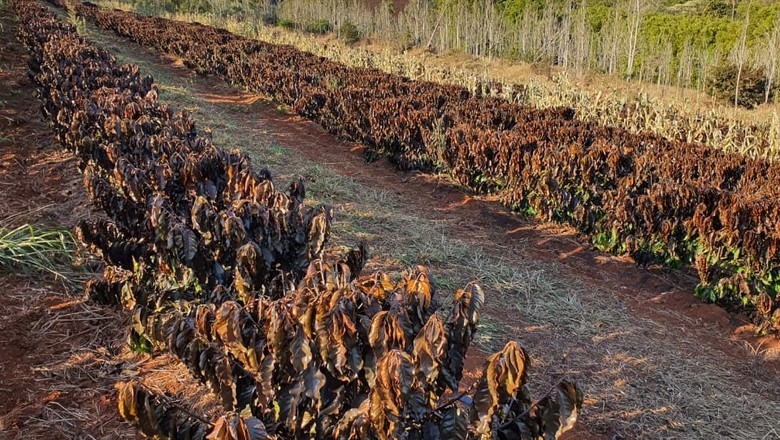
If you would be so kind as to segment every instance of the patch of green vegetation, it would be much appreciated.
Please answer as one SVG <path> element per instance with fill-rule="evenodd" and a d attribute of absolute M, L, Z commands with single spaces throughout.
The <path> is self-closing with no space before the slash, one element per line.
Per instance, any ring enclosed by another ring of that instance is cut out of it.
<path fill-rule="evenodd" d="M 4 220 L 0 225 L 0 271 L 28 274 L 35 273 L 49 273 L 59 280 L 65 281 L 71 278 L 76 249 L 72 236 L 69 231 L 61 228 L 27 224 L 14 227 L 8 226 Z"/>
<path fill-rule="evenodd" d="M 339 28 L 339 36 L 345 43 L 349 44 L 353 44 L 359 41 L 362 35 L 360 31 L 356 25 L 346 20 Z"/>
<path fill-rule="evenodd" d="M 128 345 L 131 351 L 131 352 L 139 354 L 150 354 L 152 351 L 152 344 L 147 338 L 142 335 L 140 335 L 134 331 L 131 331 L 129 336 Z"/>
<path fill-rule="evenodd" d="M 277 156 L 284 156 L 288 154 L 286 149 L 279 144 L 274 142 L 273 142 L 269 145 L 268 150 L 272 155 Z"/>
<path fill-rule="evenodd" d="M 305 26 L 305 30 L 310 33 L 319 34 L 325 34 L 333 30 L 332 26 L 327 19 L 321 19 L 313 21 Z"/>
<path fill-rule="evenodd" d="M 292 21 L 288 19 L 279 19 L 276 21 L 276 25 L 284 28 L 291 29 L 295 28 L 295 23 Z"/>

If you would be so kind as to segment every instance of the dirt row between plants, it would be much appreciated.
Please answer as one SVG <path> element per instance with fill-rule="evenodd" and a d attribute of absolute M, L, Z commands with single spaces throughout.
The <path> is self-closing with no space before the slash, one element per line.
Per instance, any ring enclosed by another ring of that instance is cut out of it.
<path fill-rule="evenodd" d="M 134 427 L 121 420 L 116 408 L 115 382 L 137 378 L 157 391 L 175 393 L 182 402 L 208 415 L 218 415 L 220 410 L 206 389 L 190 379 L 186 369 L 168 355 L 155 357 L 130 352 L 126 342 L 130 321 L 126 313 L 86 301 L 81 292 L 83 282 L 89 275 L 88 267 L 77 268 L 66 266 L 60 269 L 69 279 L 65 281 L 47 273 L 26 273 L 19 269 L 0 271 L 0 425 L 0 439 L 142 439 Z M 78 220 L 98 216 L 91 208 L 82 186 L 76 162 L 71 153 L 61 148 L 42 118 L 38 101 L 34 97 L 35 86 L 27 75 L 27 55 L 15 39 L 17 26 L 10 11 L 0 6 L 0 227 L 32 224 L 40 228 L 72 228 Z"/>
<path fill-rule="evenodd" d="M 695 280 L 687 274 L 641 269 L 626 260 L 608 257 L 592 251 L 568 230 L 511 215 L 492 200 L 473 197 L 450 185 L 446 179 L 399 173 L 383 162 L 364 164 L 359 145 L 338 141 L 315 124 L 296 118 L 260 96 L 230 88 L 218 79 L 197 77 L 178 60 L 162 56 L 109 33 L 88 27 L 88 36 L 97 44 L 112 51 L 122 61 L 138 64 L 161 85 L 161 98 L 177 108 L 192 112 L 202 127 L 211 127 L 217 146 L 239 148 L 251 154 L 256 166 L 269 166 L 280 184 L 300 174 L 307 179 L 307 189 L 316 201 L 336 206 L 336 241 L 347 245 L 364 239 L 375 252 L 368 266 L 399 269 L 408 264 L 427 264 L 442 289 L 451 291 L 476 276 L 487 292 L 486 315 L 476 344 L 487 352 L 513 337 L 525 345 L 533 360 L 532 389 L 542 392 L 563 375 L 578 380 L 586 390 L 586 402 L 581 421 L 571 438 L 780 438 L 780 398 L 776 340 L 753 338 L 743 318 L 731 316 L 716 306 L 701 304 L 691 294 Z M 476 369 L 482 360 L 472 357 L 471 365 Z"/>

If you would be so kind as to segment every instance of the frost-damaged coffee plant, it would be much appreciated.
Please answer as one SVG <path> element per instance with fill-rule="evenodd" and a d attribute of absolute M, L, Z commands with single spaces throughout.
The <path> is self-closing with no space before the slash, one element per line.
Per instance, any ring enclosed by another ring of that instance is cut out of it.
<path fill-rule="evenodd" d="M 19 37 L 32 54 L 30 69 L 40 88 L 39 97 L 61 143 L 77 155 L 89 198 L 106 212 L 107 220 L 80 223 L 75 234 L 88 250 L 101 256 L 106 265 L 101 277 L 87 283 L 86 292 L 96 301 L 123 306 L 132 312 L 132 344 L 154 352 L 168 350 L 220 399 L 227 413 L 212 424 L 138 383 L 119 384 L 119 412 L 147 435 L 173 439 L 477 439 L 552 439 L 574 426 L 583 400 L 578 386 L 564 380 L 548 394 L 534 401 L 527 385 L 528 354 L 513 341 L 488 359 L 471 395 L 461 390 L 464 359 L 475 334 L 485 296 L 474 282 L 455 292 L 451 310 L 438 310 L 438 297 L 425 267 L 415 267 L 396 277 L 384 273 L 362 274 L 367 255 L 364 245 L 352 249 L 326 248 L 333 213 L 329 208 L 306 208 L 304 182 L 294 182 L 286 193 L 275 190 L 269 171 L 254 172 L 247 156 L 215 147 L 208 136 L 199 135 L 192 120 L 159 102 L 152 78 L 140 75 L 136 66 L 118 65 L 108 53 L 93 47 L 33 0 L 14 0 L 23 24 Z"/>
<path fill-rule="evenodd" d="M 521 89 L 504 90 L 498 82 L 471 90 L 461 87 L 414 80 L 369 68 L 351 68 L 287 46 L 264 43 L 205 26 L 137 15 L 79 4 L 76 11 L 97 24 L 143 45 L 181 57 L 190 68 L 267 95 L 341 137 L 363 143 L 371 157 L 387 156 L 398 168 L 447 172 L 458 182 L 476 191 L 495 193 L 510 209 L 571 225 L 590 237 L 597 249 L 616 254 L 628 254 L 640 265 L 690 266 L 698 272 L 700 283 L 696 289 L 698 297 L 750 316 L 760 332 L 780 332 L 780 191 L 780 163 L 746 157 L 687 142 L 687 136 L 660 137 L 651 130 L 632 131 L 580 120 L 570 108 L 535 109 L 507 102 L 493 95 L 506 92 L 511 96 L 524 93 Z M 697 128 L 718 138 L 724 127 L 697 123 Z M 61 6 L 66 0 L 51 0 Z"/>

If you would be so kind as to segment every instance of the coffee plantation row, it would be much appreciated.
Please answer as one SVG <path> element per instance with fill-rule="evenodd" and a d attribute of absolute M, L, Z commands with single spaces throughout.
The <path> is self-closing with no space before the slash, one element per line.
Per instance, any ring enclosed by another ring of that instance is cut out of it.
<path fill-rule="evenodd" d="M 76 11 L 100 26 L 141 44 L 182 58 L 186 65 L 203 74 L 211 74 L 270 97 L 343 138 L 365 144 L 370 158 L 386 156 L 401 169 L 449 173 L 456 181 L 476 191 L 496 193 L 509 208 L 571 225 L 588 236 L 597 248 L 615 254 L 630 254 L 639 265 L 693 266 L 701 279 L 695 293 L 704 299 L 750 315 L 761 331 L 780 330 L 780 259 L 777 252 L 780 241 L 780 188 L 775 184 L 780 176 L 780 165 L 694 144 L 665 139 L 654 134 L 633 134 L 625 130 L 577 120 L 571 108 L 535 110 L 454 86 L 412 80 L 373 69 L 350 68 L 287 46 L 279 46 L 239 37 L 219 29 L 117 11 L 103 11 L 89 4 L 77 4 Z"/>
<path fill-rule="evenodd" d="M 268 170 L 254 171 L 246 154 L 216 148 L 209 136 L 199 133 L 192 119 L 159 101 L 153 80 L 131 65 L 120 65 L 108 52 L 96 48 L 34 0 L 12 0 L 21 23 L 19 39 L 30 52 L 30 74 L 39 87 L 38 97 L 60 143 L 76 155 L 89 199 L 104 212 L 106 219 L 80 222 L 75 234 L 86 249 L 100 256 L 105 264 L 102 276 L 87 282 L 86 291 L 93 300 L 126 308 L 132 315 L 131 344 L 155 352 L 167 350 L 213 393 L 228 412 L 212 423 L 181 408 L 137 382 L 119 384 L 119 412 L 147 435 L 173 439 L 394 439 L 517 439 L 556 438 L 575 424 L 582 402 L 582 390 L 565 379 L 535 401 L 526 385 L 529 357 L 514 341 L 489 357 L 470 393 L 460 391 L 464 358 L 476 331 L 485 294 L 472 282 L 456 292 L 450 312 L 438 313 L 436 292 L 425 267 L 412 268 L 397 278 L 381 272 L 361 276 L 368 254 L 363 244 L 351 250 L 327 246 L 333 212 L 329 207 L 306 207 L 304 181 L 294 181 L 286 192 L 276 190 Z"/>

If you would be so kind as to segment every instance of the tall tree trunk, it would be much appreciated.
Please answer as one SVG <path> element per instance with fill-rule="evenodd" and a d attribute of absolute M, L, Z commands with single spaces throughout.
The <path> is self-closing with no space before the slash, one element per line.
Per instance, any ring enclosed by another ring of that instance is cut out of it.
<path fill-rule="evenodd" d="M 737 65 L 737 75 L 735 87 L 734 106 L 737 107 L 739 100 L 740 83 L 744 66 L 747 60 L 747 49 L 746 44 L 748 27 L 750 22 L 750 7 L 743 24 L 742 30 L 739 41 L 735 47 L 734 59 Z"/>
<path fill-rule="evenodd" d="M 638 39 L 641 21 L 644 10 L 643 4 L 643 0 L 630 0 L 630 4 L 628 10 L 629 33 L 628 38 L 627 65 L 627 69 L 626 73 L 630 82 L 634 72 L 634 65 L 637 52 Z"/>
<path fill-rule="evenodd" d="M 766 78 L 765 103 L 769 102 L 770 95 L 774 85 L 774 79 L 778 63 L 778 53 L 780 50 L 780 14 L 779 14 L 775 21 L 773 29 L 767 40 L 767 53 L 765 58 Z"/>

